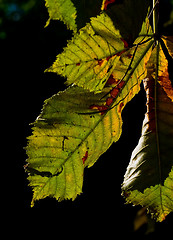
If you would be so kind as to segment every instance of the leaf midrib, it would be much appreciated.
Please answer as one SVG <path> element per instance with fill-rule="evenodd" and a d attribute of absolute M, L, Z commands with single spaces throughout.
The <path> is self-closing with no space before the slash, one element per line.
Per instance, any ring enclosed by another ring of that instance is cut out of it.
<path fill-rule="evenodd" d="M 93 128 L 88 132 L 83 140 L 81 140 L 81 143 L 77 145 L 77 146 L 69 155 L 64 161 L 62 164 L 62 166 L 67 162 L 76 151 L 78 151 L 78 150 L 90 135 L 93 131 L 94 132 L 97 127 L 103 120 L 107 115 L 107 112 L 119 104 L 121 102 L 127 97 L 130 92 L 130 90 L 127 95 L 118 102 L 118 103 L 114 105 L 114 104 L 116 101 L 119 94 L 117 96 L 107 110 L 104 115 L 100 116 L 100 118 Z M 130 72 L 124 85 L 123 88 L 124 89 L 130 78 L 133 73 L 134 73 L 141 61 L 144 57 L 152 45 L 153 45 L 154 41 L 155 40 L 151 40 L 147 46 L 145 50 L 139 59 L 134 66 L 134 67 Z M 53 176 L 49 178 L 48 179 L 42 187 L 43 190 L 44 188 L 47 184 L 52 178 L 53 177 L 57 174 L 59 170 L 58 169 L 60 168 L 57 168 L 55 172 L 51 175 Z M 36 196 L 38 196 L 39 193 L 38 192 Z M 73 162 L 72 160 L 72 164 L 73 166 Z M 113 107 L 112 106 L 113 104 Z M 74 167 L 73 168 L 74 170 Z"/>

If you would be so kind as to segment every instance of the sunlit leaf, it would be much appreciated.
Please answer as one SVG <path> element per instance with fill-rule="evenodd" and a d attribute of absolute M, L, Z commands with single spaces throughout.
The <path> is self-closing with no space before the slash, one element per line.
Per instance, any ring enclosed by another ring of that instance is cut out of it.
<path fill-rule="evenodd" d="M 28 179 L 30 185 L 33 189 L 33 199 L 31 205 L 33 206 L 36 200 L 48 197 L 53 197 L 60 201 L 64 199 L 74 199 L 82 192 L 84 168 L 92 166 L 105 151 L 115 142 L 119 139 L 122 129 L 122 120 L 121 113 L 126 104 L 139 92 L 142 79 L 147 97 L 147 110 L 143 124 L 142 134 L 137 145 L 132 154 L 131 159 L 126 171 L 122 188 L 127 201 L 136 205 L 140 204 L 146 208 L 155 216 L 156 220 L 161 221 L 173 210 L 173 100 L 173 82 L 169 74 L 168 59 L 173 60 L 173 40 L 172 36 L 167 37 L 152 33 L 149 17 L 155 9 L 149 10 L 150 1 L 130 0 L 119 1 L 111 0 L 82 1 L 72 0 L 46 0 L 49 16 L 48 24 L 51 19 L 58 19 L 63 21 L 74 33 L 72 40 L 68 42 L 67 47 L 58 55 L 56 60 L 47 71 L 54 72 L 66 78 L 66 84 L 71 86 L 64 91 L 57 94 L 46 100 L 41 113 L 34 123 L 33 134 L 28 139 L 27 153 L 29 158 L 25 167 L 29 175 Z M 156 25 L 154 24 L 154 32 L 156 32 Z"/>
<path fill-rule="evenodd" d="M 98 92 L 102 90 L 115 68 L 122 54 L 130 49 L 131 49 L 127 41 L 122 38 L 118 30 L 114 26 L 110 18 L 104 13 L 96 18 L 92 18 L 90 23 L 85 26 L 68 44 L 68 45 L 61 54 L 58 55 L 56 60 L 52 66 L 47 70 L 61 75 L 68 78 L 66 82 L 69 85 L 73 83 L 78 86 L 82 87 L 91 91 Z M 152 31 L 148 27 L 148 19 L 143 23 L 141 33 L 138 38 L 135 42 L 137 45 L 141 40 L 141 43 L 150 40 L 150 37 L 144 36 L 144 32 Z M 144 45 L 143 51 L 144 52 L 140 51 L 142 59 L 146 54 Z M 133 47 L 129 54 L 126 58 L 132 57 L 134 51 Z M 124 75 L 128 67 L 127 63 L 123 71 Z M 135 70 L 135 66 L 138 59 L 134 60 L 134 72 Z"/>
<path fill-rule="evenodd" d="M 168 72 L 168 63 L 161 49 L 158 45 L 153 52 L 151 58 L 147 65 L 148 71 L 148 78 L 144 81 L 144 85 L 147 96 L 147 112 L 143 124 L 142 135 L 137 146 L 132 154 L 130 162 L 125 175 L 123 186 L 124 195 L 127 197 L 127 201 L 147 207 L 155 216 L 158 221 L 164 220 L 167 214 L 173 211 L 173 90 Z"/>
<path fill-rule="evenodd" d="M 49 196 L 54 197 L 59 200 L 72 198 L 73 199 L 82 192 L 83 178 L 83 171 L 85 166 L 92 166 L 97 159 L 108 149 L 113 142 L 118 140 L 121 134 L 122 128 L 122 121 L 121 114 L 122 110 L 128 101 L 139 91 L 141 80 L 146 76 L 145 65 L 150 55 L 153 41 L 149 41 L 139 46 L 138 52 L 134 52 L 136 47 L 133 48 L 134 58 L 138 58 L 138 62 L 131 63 L 133 57 L 121 56 L 121 64 L 117 64 L 117 70 L 113 72 L 107 82 L 105 87 L 101 93 L 97 94 L 92 93 L 79 87 L 70 87 L 65 91 L 59 93 L 46 101 L 42 112 L 34 124 L 33 134 L 29 139 L 27 150 L 29 164 L 27 169 L 30 174 L 29 178 L 30 184 L 33 187 L 34 193 L 32 204 L 33 205 L 34 201 Z M 130 62 L 132 67 L 127 72 Z"/>
<path fill-rule="evenodd" d="M 45 0 L 46 4 L 47 9 L 48 7 L 49 17 L 46 26 L 48 26 L 50 22 L 50 20 L 60 20 L 64 22 L 70 30 L 71 30 L 75 33 L 81 28 L 85 26 L 87 22 L 89 22 L 91 17 L 93 17 L 97 16 L 100 12 L 102 1 L 102 0 L 91 0 L 86 0 L 88 1 L 83 0 L 77 1 L 79 0 Z"/>
<path fill-rule="evenodd" d="M 76 9 L 72 1 L 70 0 L 45 0 L 46 3 L 45 4 L 48 9 L 49 15 L 49 19 L 46 24 L 47 27 L 51 19 L 54 20 L 60 20 L 64 22 L 68 27 L 70 29 L 74 31 L 75 32 L 77 31 L 76 18 L 77 17 L 76 13 Z"/>
<path fill-rule="evenodd" d="M 122 126 L 120 103 L 114 108 L 109 111 L 98 111 L 98 107 L 93 111 L 91 105 L 100 106 L 105 103 L 106 99 L 101 99 L 105 93 L 95 95 L 78 87 L 70 87 L 65 91 L 53 96 L 53 97 L 46 101 L 42 112 L 34 124 L 33 134 L 29 139 L 29 143 L 27 149 L 27 153 L 29 157 L 27 170 L 29 173 L 29 180 L 34 192 L 32 204 L 31 205 L 33 206 L 35 200 L 47 197 L 47 196 L 54 197 L 59 200 L 74 198 L 82 192 L 84 166 L 91 166 L 99 157 L 103 153 L 108 149 L 112 142 L 118 140 L 121 133 L 121 124 Z"/>

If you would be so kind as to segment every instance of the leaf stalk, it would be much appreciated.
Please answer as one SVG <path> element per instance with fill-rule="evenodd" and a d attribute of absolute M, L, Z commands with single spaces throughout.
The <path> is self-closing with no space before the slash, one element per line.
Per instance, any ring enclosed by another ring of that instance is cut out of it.
<path fill-rule="evenodd" d="M 159 0 L 153 0 L 153 29 L 154 35 L 158 36 L 158 17 L 159 9 L 158 8 Z"/>

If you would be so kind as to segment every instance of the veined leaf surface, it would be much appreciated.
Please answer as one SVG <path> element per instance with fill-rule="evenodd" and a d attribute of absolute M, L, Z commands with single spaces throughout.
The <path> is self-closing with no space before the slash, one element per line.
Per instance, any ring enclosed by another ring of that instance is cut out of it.
<path fill-rule="evenodd" d="M 64 22 L 69 28 L 75 32 L 77 31 L 76 18 L 77 17 L 76 12 L 77 14 L 76 9 L 72 1 L 70 0 L 45 0 L 46 3 L 45 4 L 48 9 L 49 15 L 49 19 L 46 24 L 47 27 L 51 19 L 54 20 L 60 20 Z"/>
<path fill-rule="evenodd" d="M 105 152 L 114 140 L 118 140 L 121 130 L 120 112 L 115 108 L 104 114 L 98 113 L 94 114 L 90 107 L 92 104 L 101 105 L 106 99 L 100 100 L 103 96 L 103 92 L 102 94 L 95 95 L 78 87 L 70 87 L 65 91 L 58 94 L 47 100 L 41 114 L 34 124 L 33 134 L 29 139 L 29 143 L 27 148 L 27 152 L 29 157 L 28 162 L 29 163 L 28 170 L 30 174 L 29 178 L 30 184 L 33 188 L 34 192 L 32 204 L 33 205 L 34 201 L 49 196 L 54 197 L 59 200 L 72 198 L 73 199 L 82 192 L 84 166 L 91 166 L 103 152 Z"/>
<path fill-rule="evenodd" d="M 45 0 L 46 4 L 47 9 L 48 7 L 49 18 L 46 25 L 47 27 L 50 22 L 50 20 L 60 20 L 64 22 L 70 30 L 71 30 L 75 33 L 81 28 L 85 26 L 87 22 L 89 22 L 91 17 L 94 17 L 101 13 L 100 12 L 102 1 L 103 0 L 95 0 L 93 3 L 93 0 L 86 0 L 88 1 L 83 0 L 77 1 L 79 0 Z"/>
<path fill-rule="evenodd" d="M 173 36 L 165 36 L 162 38 L 167 48 L 169 53 L 172 57 L 173 59 Z"/>
<path fill-rule="evenodd" d="M 158 221 L 162 221 L 173 209 L 173 152 L 172 148 L 173 136 L 173 84 L 170 80 L 168 72 L 168 63 L 162 50 L 159 45 L 159 40 L 167 57 L 173 57 L 173 37 L 160 37 L 157 31 L 157 5 L 159 1 L 153 1 L 153 8 L 149 14 L 148 10 L 151 1 L 132 0 L 116 1 L 94 0 L 83 1 L 73 0 L 45 0 L 49 15 L 48 25 L 51 19 L 58 19 L 63 21 L 75 34 L 62 53 L 58 55 L 56 61 L 47 71 L 52 71 L 65 77 L 67 85 L 72 85 L 68 89 L 55 95 L 46 101 L 40 115 L 34 123 L 33 134 L 29 139 L 27 148 L 28 158 L 28 163 L 25 167 L 29 175 L 29 181 L 34 193 L 31 205 L 37 200 L 48 196 L 53 197 L 60 201 L 64 199 L 75 199 L 82 191 L 84 168 L 92 166 L 97 160 L 109 147 L 113 142 L 118 140 L 121 134 L 122 128 L 121 111 L 140 89 L 140 84 L 143 79 L 147 97 L 147 112 L 143 124 L 142 135 L 137 146 L 133 152 L 130 162 L 126 172 L 122 188 L 127 201 L 147 207 L 155 216 Z M 153 13 L 153 36 L 148 18 Z M 82 27 L 81 31 L 75 33 Z M 103 10 L 100 15 L 100 8 Z"/>
<path fill-rule="evenodd" d="M 79 86 L 89 90 L 97 92 L 103 88 L 105 83 L 108 79 L 112 72 L 119 58 L 120 57 L 115 55 L 115 54 L 124 50 L 124 44 L 122 40 L 118 30 L 115 29 L 111 20 L 105 13 L 104 13 L 96 18 L 92 18 L 91 22 L 84 27 L 68 44 L 62 53 L 58 55 L 56 60 L 52 66 L 46 71 L 51 71 L 61 75 L 67 78 L 67 85 L 74 83 Z"/>
<path fill-rule="evenodd" d="M 119 30 L 115 29 L 113 23 L 109 17 L 104 13 L 96 18 L 92 18 L 90 23 L 86 25 L 86 27 L 82 28 L 78 34 L 69 42 L 67 46 L 62 53 L 58 55 L 56 60 L 52 66 L 46 71 L 54 72 L 67 78 L 66 83 L 69 85 L 73 83 L 74 84 L 94 92 L 96 93 L 101 91 L 105 85 L 107 81 L 113 72 L 119 60 L 121 55 L 125 52 L 129 50 L 129 56 L 133 57 L 132 56 L 135 50 L 129 47 L 127 42 L 120 36 Z M 135 44 L 140 42 L 149 41 L 150 37 L 144 35 L 150 32 L 151 34 L 151 29 L 148 24 L 149 24 L 148 20 L 146 19 L 142 26 L 141 33 L 135 42 Z M 146 54 L 144 45 L 143 52 L 141 49 L 141 56 Z M 133 60 L 134 67 L 137 60 Z M 135 67 L 133 70 L 135 71 Z"/>
<path fill-rule="evenodd" d="M 137 62 L 135 62 L 135 68 L 126 69 L 131 65 L 131 58 L 127 58 L 128 52 L 121 55 L 121 63 L 117 64 L 117 71 L 113 72 L 101 93 L 95 94 L 76 86 L 70 87 L 65 91 L 59 93 L 46 101 L 42 112 L 34 124 L 33 135 L 29 137 L 29 142 L 27 148 L 27 153 L 29 157 L 27 171 L 30 173 L 29 180 L 34 192 L 32 206 L 34 201 L 49 196 L 54 197 L 59 200 L 74 198 L 82 192 L 83 178 L 84 167 L 93 165 L 100 155 L 104 153 L 110 146 L 113 142 L 118 140 L 121 134 L 122 128 L 122 122 L 121 113 L 126 103 L 132 99 L 135 94 L 139 91 L 141 80 L 146 76 L 145 65 L 151 53 L 151 48 L 154 41 L 150 41 L 138 46 L 138 52 L 136 52 L 134 57 L 139 57 Z M 140 50 L 143 52 L 142 56 Z"/>
<path fill-rule="evenodd" d="M 169 212 L 173 211 L 173 129 L 173 89 L 168 72 L 168 63 L 161 48 L 160 49 L 158 44 L 151 56 L 150 60 L 147 65 L 148 71 L 148 78 L 144 81 L 144 85 L 147 96 L 147 112 L 143 124 L 142 135 L 137 146 L 132 153 L 131 159 L 124 178 L 123 190 L 128 202 L 132 202 L 134 204 L 139 204 L 148 208 L 155 216 L 158 221 L 162 221 Z"/>

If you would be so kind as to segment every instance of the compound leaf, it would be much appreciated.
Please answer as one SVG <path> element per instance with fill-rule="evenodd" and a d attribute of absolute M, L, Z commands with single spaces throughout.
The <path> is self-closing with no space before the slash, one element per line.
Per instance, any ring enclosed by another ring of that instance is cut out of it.
<path fill-rule="evenodd" d="M 164 220 L 167 214 L 173 211 L 173 148 L 172 146 L 173 140 L 173 89 L 168 72 L 168 63 L 161 48 L 160 48 L 158 44 L 153 51 L 150 59 L 147 65 L 148 73 L 148 78 L 143 81 L 147 96 L 147 112 L 143 124 L 142 135 L 137 146 L 133 151 L 130 162 L 125 175 L 122 188 L 126 197 L 128 202 L 131 202 L 136 205 L 140 204 L 141 205 L 148 208 L 158 221 Z"/>
<path fill-rule="evenodd" d="M 110 146 L 113 142 L 118 140 L 121 134 L 122 128 L 122 123 L 121 112 L 124 107 L 140 89 L 141 80 L 146 76 L 146 63 L 151 53 L 153 41 L 151 40 L 139 45 L 134 46 L 131 50 L 134 54 L 132 63 L 132 56 L 128 58 L 129 52 L 122 53 L 121 61 L 117 66 L 116 71 L 113 71 L 101 93 L 95 94 L 77 86 L 70 87 L 66 90 L 55 95 L 46 101 L 41 114 L 34 124 L 33 135 L 29 137 L 29 142 L 27 148 L 27 153 L 29 157 L 27 169 L 30 175 L 29 180 L 34 192 L 32 204 L 34 206 L 34 201 L 49 196 L 54 197 L 59 200 L 74 198 L 82 192 L 83 178 L 83 171 L 86 166 L 90 167 Z M 135 51 L 138 47 L 138 51 Z M 138 61 L 135 60 L 137 57 Z"/>
<path fill-rule="evenodd" d="M 45 0 L 49 15 L 48 25 L 51 19 L 58 19 L 64 22 L 75 34 L 62 53 L 58 55 L 56 61 L 47 71 L 54 72 L 65 77 L 67 85 L 72 86 L 46 100 L 41 113 L 34 123 L 33 134 L 28 139 L 27 153 L 29 158 L 25 167 L 29 175 L 28 179 L 33 190 L 32 207 L 35 201 L 47 197 L 53 197 L 60 201 L 64 199 L 74 199 L 82 192 L 84 168 L 92 166 L 103 153 L 109 148 L 111 144 L 119 139 L 122 129 L 122 119 L 121 114 L 124 107 L 140 90 L 140 84 L 143 79 L 147 100 L 147 111 L 143 124 L 142 134 L 138 144 L 132 154 L 130 162 L 124 177 L 122 189 L 127 201 L 136 205 L 140 204 L 149 209 L 158 221 L 162 221 L 173 209 L 173 150 L 172 146 L 173 138 L 173 87 L 168 72 L 168 62 L 160 45 L 167 49 L 165 54 L 173 59 L 173 37 L 163 37 L 159 40 L 157 34 L 153 35 L 147 15 L 150 1 L 146 0 L 144 4 L 141 0 L 110 1 L 100 0 L 93 1 L 61 0 Z"/>
<path fill-rule="evenodd" d="M 53 65 L 48 71 L 54 71 L 63 76 L 67 77 L 67 84 L 75 84 L 79 86 L 72 86 L 63 92 L 59 93 L 46 101 L 40 115 L 34 123 L 33 131 L 33 135 L 28 138 L 29 140 L 27 148 L 28 160 L 28 164 L 26 168 L 29 174 L 28 178 L 34 193 L 31 205 L 33 206 L 35 201 L 49 196 L 55 198 L 59 201 L 63 199 L 75 199 L 82 191 L 84 166 L 91 167 L 99 157 L 102 154 L 108 149 L 113 142 L 118 140 L 121 134 L 122 128 L 122 122 L 121 113 L 126 104 L 139 92 L 142 79 L 145 78 L 147 73 L 146 64 L 151 54 L 154 41 L 151 35 L 151 30 L 148 19 L 142 25 L 141 32 L 136 40 L 129 46 L 128 42 L 122 38 L 118 30 L 114 26 L 110 18 L 103 12 L 98 18 L 92 18 L 90 23 L 85 26 L 69 43 L 62 54 L 58 55 L 57 59 Z"/>

